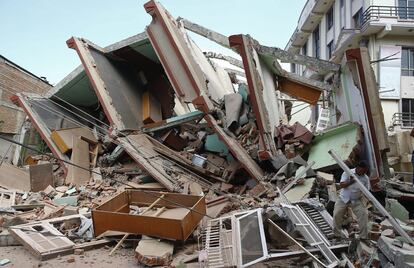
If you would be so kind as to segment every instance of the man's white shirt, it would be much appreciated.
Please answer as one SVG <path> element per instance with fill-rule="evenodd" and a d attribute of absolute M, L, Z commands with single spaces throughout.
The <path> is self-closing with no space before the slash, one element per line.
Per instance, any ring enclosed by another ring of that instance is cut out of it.
<path fill-rule="evenodd" d="M 354 183 L 345 188 L 340 189 L 340 195 L 339 195 L 341 199 L 344 203 L 348 203 L 350 201 L 352 202 L 360 199 L 362 193 L 356 181 Z M 351 169 L 352 172 L 361 182 L 369 191 L 371 187 L 369 179 L 367 175 L 365 174 L 361 176 L 360 176 L 355 173 L 355 169 Z M 341 182 L 348 182 L 349 180 L 349 175 L 344 172 L 341 177 L 340 183 Z"/>

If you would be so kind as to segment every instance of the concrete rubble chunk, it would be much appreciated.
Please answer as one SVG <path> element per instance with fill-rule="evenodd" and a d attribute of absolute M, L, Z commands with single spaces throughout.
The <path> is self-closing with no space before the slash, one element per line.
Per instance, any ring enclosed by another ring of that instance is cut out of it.
<path fill-rule="evenodd" d="M 145 236 L 143 236 L 135 250 L 135 257 L 139 263 L 148 266 L 168 266 L 172 261 L 172 257 L 174 249 L 174 245 L 170 242 L 160 240 Z"/>
<path fill-rule="evenodd" d="M 399 203 L 398 200 L 387 198 L 386 201 L 386 205 L 385 207 L 388 212 L 394 217 L 404 222 L 408 222 L 409 220 L 409 213 L 406 208 Z"/>
<path fill-rule="evenodd" d="M 288 192 L 285 193 L 286 198 L 291 202 L 294 202 L 299 201 L 306 197 L 310 191 L 312 187 L 315 180 L 315 178 L 309 178 L 307 179 L 303 179 L 303 183 L 295 186 L 296 187 L 291 188 Z"/>

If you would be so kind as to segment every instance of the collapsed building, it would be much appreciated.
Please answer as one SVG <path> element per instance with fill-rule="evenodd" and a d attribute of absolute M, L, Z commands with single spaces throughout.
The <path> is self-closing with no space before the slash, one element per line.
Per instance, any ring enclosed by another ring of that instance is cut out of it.
<path fill-rule="evenodd" d="M 337 197 L 336 179 L 343 171 L 342 161 L 351 167 L 361 160 L 369 162 L 372 191 L 380 191 L 384 181 L 401 185 L 391 178 L 387 155 L 390 150 L 377 88 L 368 53 L 365 48 L 347 49 L 344 61 L 338 64 L 288 52 L 277 48 L 264 46 L 248 35 L 225 36 L 182 18 L 175 19 L 159 2 L 150 1 L 143 6 L 152 19 L 144 32 L 103 48 L 83 38 L 71 37 L 66 45 L 77 53 L 82 64 L 44 95 L 20 92 L 12 97 L 13 102 L 23 109 L 51 152 L 26 158 L 24 164 L 29 165 L 29 171 L 9 165 L 0 166 L 0 185 L 5 189 L 2 195 L 13 196 L 0 206 L 7 209 L 6 223 L 14 217 L 22 218 L 23 223 L 8 225 L 9 238 L 23 245 L 42 260 L 96 246 L 106 245 L 112 242 L 108 237 L 119 237 L 110 255 L 131 235 L 141 238 L 135 249 L 137 261 L 146 265 L 178 265 L 182 257 L 181 247 L 172 242 L 180 240 L 200 246 L 187 261 L 210 267 L 245 267 L 261 262 L 276 263 L 282 259 L 322 267 L 376 262 L 378 266 L 391 261 L 397 268 L 396 251 L 384 248 L 394 247 L 394 236 L 400 235 L 407 239 L 400 248 L 411 248 L 409 217 L 401 218 L 384 212 L 382 205 L 367 197 L 367 204 L 372 201 L 371 222 L 381 219 L 391 234 L 381 235 L 381 225 L 371 227 L 370 237 L 384 253 L 370 254 L 374 247 L 361 242 L 354 254 L 345 255 L 354 234 L 343 231 L 348 240 L 338 242 L 333 239 L 332 207 Z M 308 128 L 297 122 L 291 122 L 292 98 L 320 107 L 318 119 Z M 239 54 L 240 59 L 213 53 L 202 53 L 187 31 L 201 35 Z M 281 66 L 282 61 L 308 66 L 311 72 L 307 77 L 285 71 Z M 75 227 L 62 227 L 62 222 L 76 221 Z M 27 196 L 27 192 L 42 192 L 36 199 Z M 388 199 L 389 207 L 400 205 L 393 199 Z M 334 150 L 339 159 L 332 157 L 328 150 Z M 15 181 L 27 180 L 22 187 Z M 55 234 L 49 238 L 42 230 Z M 409 253 L 406 261 L 401 262 L 408 266 Z M 407 225 L 402 230 L 397 224 Z"/>

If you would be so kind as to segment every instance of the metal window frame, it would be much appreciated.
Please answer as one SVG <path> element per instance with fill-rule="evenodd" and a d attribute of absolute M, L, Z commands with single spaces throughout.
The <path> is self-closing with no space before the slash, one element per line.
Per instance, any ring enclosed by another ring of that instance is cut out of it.
<path fill-rule="evenodd" d="M 334 24 L 334 17 L 335 19 L 334 12 L 334 3 L 329 9 L 326 15 L 327 27 L 327 31 L 331 30 L 334 26 L 335 22 Z"/>
<path fill-rule="evenodd" d="M 401 107 L 401 128 L 411 128 L 413 127 L 414 117 L 414 112 L 411 108 L 412 102 L 414 102 L 414 99 L 412 98 L 402 98 L 400 99 Z M 403 101 L 406 100 L 408 101 L 408 111 L 406 112 L 403 111 Z M 407 118 L 408 116 L 408 120 Z"/>
<path fill-rule="evenodd" d="M 407 51 L 408 64 L 408 68 L 403 68 L 401 63 L 401 71 L 413 72 L 413 75 L 402 75 L 401 73 L 401 76 L 414 76 L 414 63 L 412 66 L 410 63 L 410 53 L 412 50 L 414 54 L 414 47 L 402 47 L 401 52 L 401 59 L 402 57 L 402 51 L 405 50 Z"/>
<path fill-rule="evenodd" d="M 321 43 L 320 28 L 320 24 L 318 24 L 318 25 L 312 33 L 313 45 L 313 53 L 315 58 L 320 58 Z M 316 38 L 317 37 L 319 38 Z"/>
<path fill-rule="evenodd" d="M 233 234 L 235 235 L 236 247 L 234 247 L 237 253 L 233 256 L 237 256 L 237 267 L 247 267 L 260 262 L 264 260 L 268 259 L 268 252 L 264 230 L 263 221 L 261 213 L 262 209 L 260 208 L 255 210 L 247 212 L 239 213 L 232 215 L 234 216 L 233 220 L 235 221 L 235 231 Z M 240 220 L 241 220 L 253 214 L 257 214 L 257 219 L 259 223 L 258 225 L 259 227 L 259 231 L 261 239 L 262 249 L 263 255 L 259 258 L 250 262 L 243 264 L 242 259 L 242 252 L 240 232 Z M 242 214 L 246 214 L 242 216 L 237 218 L 236 216 Z"/>

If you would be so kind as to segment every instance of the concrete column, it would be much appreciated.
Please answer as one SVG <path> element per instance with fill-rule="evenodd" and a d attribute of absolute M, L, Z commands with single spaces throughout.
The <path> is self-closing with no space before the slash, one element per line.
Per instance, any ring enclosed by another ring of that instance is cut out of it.
<path fill-rule="evenodd" d="M 320 23 L 320 58 L 326 60 L 327 58 L 327 39 L 326 41 L 327 25 L 326 14 L 325 14 L 322 19 Z"/>
<path fill-rule="evenodd" d="M 334 42 L 335 46 L 336 46 L 339 35 L 341 31 L 341 19 L 340 4 L 340 0 L 338 0 L 334 2 Z"/>

